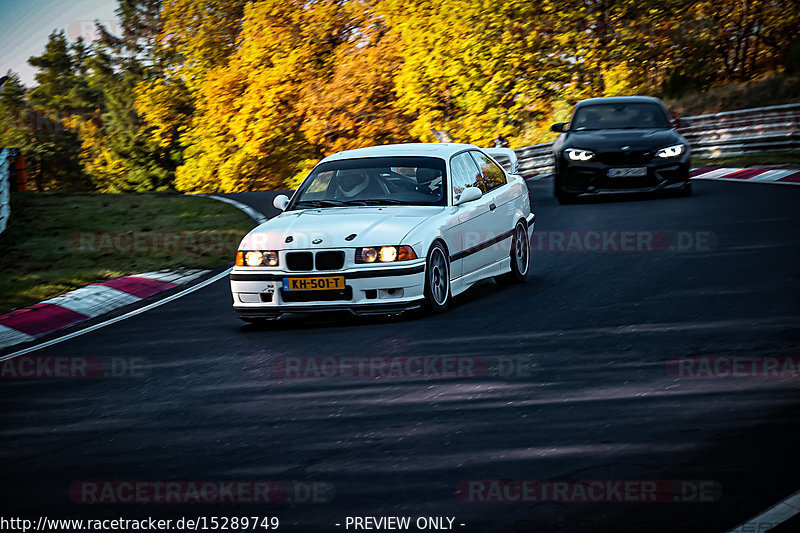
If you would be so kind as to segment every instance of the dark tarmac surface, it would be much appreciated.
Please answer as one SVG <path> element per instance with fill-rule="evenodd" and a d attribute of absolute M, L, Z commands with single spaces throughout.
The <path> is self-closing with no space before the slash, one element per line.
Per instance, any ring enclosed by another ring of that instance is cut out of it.
<path fill-rule="evenodd" d="M 366 319 L 335 317 L 287 320 L 261 329 L 243 325 L 233 313 L 226 279 L 138 316 L 36 352 L 30 356 L 97 357 L 109 365 L 140 364 L 137 375 L 90 379 L 0 379 L 2 516 L 65 518 L 278 516 L 281 531 L 345 531 L 346 516 L 454 517 L 453 530 L 468 532 L 723 532 L 800 489 L 800 379 L 740 378 L 694 379 L 675 376 L 667 361 L 682 356 L 800 356 L 800 187 L 697 181 L 691 198 L 638 198 L 557 206 L 547 180 L 529 183 L 537 218 L 532 271 L 525 285 L 506 287 L 485 281 L 458 298 L 447 314 L 429 317 Z M 73 483 L 92 480 L 275 481 L 290 489 L 288 500 L 265 504 L 76 503 Z M 474 502 L 463 489 L 467 480 L 649 480 L 658 482 L 660 499 L 676 498 L 666 487 L 683 487 L 685 501 L 675 502 Z M 301 365 L 320 357 L 460 357 L 491 370 L 457 377 L 285 377 L 276 369 L 287 361 Z M 230 195 L 272 216 L 271 192 Z M 317 496 L 305 497 L 307 487 L 316 487 Z M 623 231 L 637 232 L 623 244 Z"/>

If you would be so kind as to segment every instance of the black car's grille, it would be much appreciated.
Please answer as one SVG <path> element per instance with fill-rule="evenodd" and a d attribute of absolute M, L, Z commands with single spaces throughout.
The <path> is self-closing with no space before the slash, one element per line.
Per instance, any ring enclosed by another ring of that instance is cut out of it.
<path fill-rule="evenodd" d="M 313 268 L 313 254 L 310 252 L 288 252 L 286 255 L 286 262 L 288 270 L 293 271 L 311 271 Z"/>
<path fill-rule="evenodd" d="M 315 258 L 315 266 L 316 270 L 338 270 L 343 267 L 345 259 L 345 253 L 342 251 L 325 251 L 321 252 L 317 252 Z"/>
<path fill-rule="evenodd" d="M 621 166 L 644 165 L 652 161 L 653 157 L 653 151 L 631 151 L 629 152 L 600 152 L 598 156 L 601 162 L 608 165 Z"/>
<path fill-rule="evenodd" d="M 352 288 L 348 285 L 345 289 L 329 290 L 295 291 L 288 291 L 281 288 L 281 297 L 283 301 L 288 303 L 301 302 L 334 301 L 347 301 L 352 300 Z"/>

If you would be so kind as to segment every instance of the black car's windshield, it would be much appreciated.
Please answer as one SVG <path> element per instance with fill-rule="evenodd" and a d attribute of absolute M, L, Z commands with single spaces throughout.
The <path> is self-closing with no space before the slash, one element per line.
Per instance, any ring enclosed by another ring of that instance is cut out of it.
<path fill-rule="evenodd" d="M 569 130 L 574 131 L 613 129 L 668 129 L 669 125 L 668 119 L 661 107 L 655 104 L 638 102 L 639 103 L 615 103 L 586 105 L 576 109 Z"/>
<path fill-rule="evenodd" d="M 423 157 L 376 157 L 372 158 L 349 159 L 324 163 L 316 167 L 301 186 L 288 209 L 305 209 L 311 207 L 370 206 L 379 205 L 446 205 L 446 191 L 445 161 L 439 158 Z"/>

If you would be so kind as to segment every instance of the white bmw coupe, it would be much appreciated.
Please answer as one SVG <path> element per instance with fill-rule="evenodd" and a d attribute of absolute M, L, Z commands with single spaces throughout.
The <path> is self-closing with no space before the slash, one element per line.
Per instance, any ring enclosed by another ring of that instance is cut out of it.
<path fill-rule="evenodd" d="M 513 173 L 517 160 L 510 149 L 486 150 L 467 144 L 402 144 L 355 149 L 328 156 L 315 167 L 292 196 L 278 195 L 273 203 L 282 213 L 252 230 L 241 242 L 230 278 L 234 309 L 238 316 L 249 323 L 278 318 L 284 314 L 342 310 L 361 315 L 398 313 L 422 307 L 433 313 L 446 310 L 451 299 L 481 279 L 493 277 L 502 282 L 524 282 L 530 267 L 530 241 L 535 219 L 524 179 Z M 490 154 L 505 162 L 511 172 L 507 172 Z"/>

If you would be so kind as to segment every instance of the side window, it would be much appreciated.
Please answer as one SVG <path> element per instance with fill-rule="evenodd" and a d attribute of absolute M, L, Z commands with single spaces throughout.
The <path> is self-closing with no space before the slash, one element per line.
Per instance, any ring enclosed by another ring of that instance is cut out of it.
<path fill-rule="evenodd" d="M 453 193 L 453 201 L 459 200 L 461 194 L 466 187 L 473 186 L 480 186 L 481 178 L 480 171 L 471 157 L 465 152 L 452 157 L 450 162 L 451 170 L 451 178 Z"/>
<path fill-rule="evenodd" d="M 500 186 L 506 184 L 506 179 L 502 169 L 484 154 L 482 152 L 470 151 L 471 154 L 480 168 L 483 178 L 479 186 L 484 193 Z"/>

